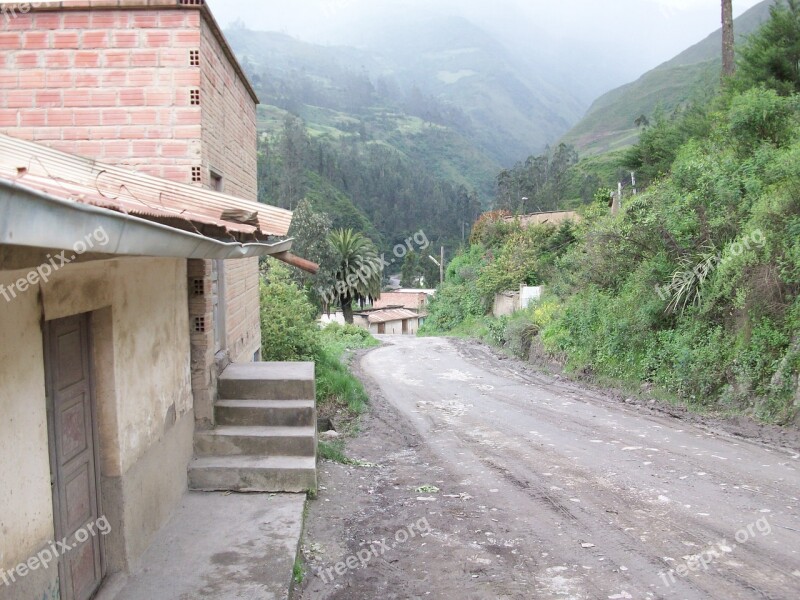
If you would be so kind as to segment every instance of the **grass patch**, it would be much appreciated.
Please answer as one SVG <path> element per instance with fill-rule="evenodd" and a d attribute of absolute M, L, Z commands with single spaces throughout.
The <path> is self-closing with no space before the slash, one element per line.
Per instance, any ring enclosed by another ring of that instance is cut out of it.
<path fill-rule="evenodd" d="M 324 460 L 328 460 L 342 464 L 348 464 L 349 460 L 344 453 L 344 442 L 341 440 L 337 440 L 332 442 L 319 441 L 318 448 L 318 457 Z"/>
<path fill-rule="evenodd" d="M 305 577 L 305 573 L 302 560 L 300 557 L 297 557 L 293 566 L 293 579 L 296 584 L 300 586 L 303 582 Z"/>
<path fill-rule="evenodd" d="M 350 358 L 354 351 L 378 346 L 379 342 L 364 329 L 349 325 L 332 324 L 321 331 L 321 345 L 316 357 L 316 375 L 317 401 L 321 412 L 328 414 L 345 410 L 346 416 L 356 417 L 366 410 L 369 399 L 363 384 L 350 372 L 349 366 Z"/>

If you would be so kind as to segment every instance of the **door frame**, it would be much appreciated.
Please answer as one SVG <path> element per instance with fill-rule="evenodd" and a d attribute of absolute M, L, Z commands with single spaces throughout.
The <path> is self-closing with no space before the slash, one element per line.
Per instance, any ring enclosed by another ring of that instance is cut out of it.
<path fill-rule="evenodd" d="M 58 461 L 56 447 L 53 365 L 51 363 L 51 325 L 63 319 L 78 318 L 82 321 L 86 336 L 85 341 L 88 362 L 87 366 L 89 383 L 89 404 L 95 472 L 95 490 L 98 518 L 104 516 L 102 500 L 101 479 L 100 446 L 96 399 L 96 382 L 94 364 L 94 349 L 91 313 L 82 313 L 43 322 L 45 389 L 48 436 L 48 450 L 50 465 L 50 478 L 53 515 L 54 539 L 59 540 L 64 537 L 60 515 L 61 511 L 56 475 Z M 100 578 L 95 594 L 99 590 L 107 575 L 107 564 L 103 534 L 97 536 L 99 542 Z M 58 566 L 60 593 L 61 599 L 66 597 L 63 555 L 58 557 Z"/>

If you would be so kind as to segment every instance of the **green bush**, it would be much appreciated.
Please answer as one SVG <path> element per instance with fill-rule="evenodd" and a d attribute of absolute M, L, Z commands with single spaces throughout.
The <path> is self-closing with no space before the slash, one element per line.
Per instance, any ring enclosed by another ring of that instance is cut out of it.
<path fill-rule="evenodd" d="M 748 154 L 754 152 L 762 143 L 769 143 L 778 146 L 784 145 L 790 138 L 792 133 L 792 123 L 795 119 L 796 101 L 794 97 L 787 98 L 780 96 L 773 90 L 754 88 L 733 99 L 728 118 L 728 130 L 731 137 L 737 144 L 741 152 Z"/>
<path fill-rule="evenodd" d="M 349 370 L 347 365 L 348 359 L 347 353 L 357 350 L 376 346 L 380 343 L 366 330 L 352 325 L 331 324 L 319 332 L 320 340 L 319 348 L 315 358 L 316 364 L 317 402 L 322 406 L 345 408 L 352 414 L 362 414 L 368 403 L 368 396 L 363 385 Z"/>
<path fill-rule="evenodd" d="M 262 361 L 302 361 L 313 360 L 319 349 L 319 331 L 316 321 L 316 310 L 306 295 L 291 279 L 290 270 L 271 260 L 266 280 L 261 282 L 261 301 L 260 310 L 262 337 Z"/>
<path fill-rule="evenodd" d="M 315 361 L 317 401 L 320 408 L 324 410 L 344 409 L 352 415 L 362 414 L 368 402 L 368 396 L 362 384 L 348 369 L 346 353 L 357 349 L 373 347 L 379 344 L 367 330 L 350 325 L 333 324 L 321 330 L 316 320 L 316 310 L 302 289 L 292 281 L 288 269 L 270 261 L 266 280 L 261 285 L 262 359 L 266 361 Z"/>

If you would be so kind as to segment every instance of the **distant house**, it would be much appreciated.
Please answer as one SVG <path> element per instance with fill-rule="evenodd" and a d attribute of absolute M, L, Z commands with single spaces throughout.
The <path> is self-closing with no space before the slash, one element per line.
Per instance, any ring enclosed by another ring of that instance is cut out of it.
<path fill-rule="evenodd" d="M 293 214 L 257 202 L 256 96 L 205 3 L 200 0 L 71 0 L 39 3 L 3 12 L 0 28 L 0 415 L 0 596 L 10 599 L 53 598 L 83 600 L 92 597 L 111 574 L 130 571 L 189 488 L 246 491 L 300 491 L 316 487 L 313 365 L 297 365 L 279 377 L 266 371 L 283 367 L 259 363 L 259 257 L 269 255 L 294 263 L 286 236 Z M 277 433 L 288 427 L 249 427 L 258 437 L 236 428 L 243 407 L 249 420 L 279 414 L 252 408 L 262 398 L 280 398 L 264 381 L 284 381 L 303 412 L 280 415 L 291 431 L 292 450 L 285 452 Z M 54 541 L 66 538 L 75 548 L 54 557 L 50 568 L 37 568 Z M 107 523 L 107 536 L 87 535 L 87 528 Z"/>
<path fill-rule="evenodd" d="M 392 292 L 383 292 L 379 299 L 375 300 L 372 305 L 373 308 L 386 308 L 392 306 L 399 306 L 417 312 L 424 312 L 428 305 L 429 299 L 435 294 L 435 290 L 400 289 Z"/>
<path fill-rule="evenodd" d="M 354 315 L 354 324 L 369 330 L 372 334 L 381 335 L 415 335 L 424 322 L 424 316 L 414 311 L 400 307 L 391 307 L 383 309 L 374 309 L 360 312 Z"/>
<path fill-rule="evenodd" d="M 514 216 L 507 216 L 503 218 L 507 222 L 512 222 L 518 219 L 523 227 L 529 227 L 538 224 L 546 224 L 559 225 L 567 221 L 580 222 L 581 218 L 577 212 L 571 211 L 557 211 L 553 212 L 546 212 Z"/>
<path fill-rule="evenodd" d="M 533 287 L 522 285 L 519 290 L 501 292 L 495 295 L 493 304 L 492 315 L 496 317 L 509 316 L 518 311 L 526 309 L 534 302 L 540 300 L 544 289 L 540 286 Z"/>

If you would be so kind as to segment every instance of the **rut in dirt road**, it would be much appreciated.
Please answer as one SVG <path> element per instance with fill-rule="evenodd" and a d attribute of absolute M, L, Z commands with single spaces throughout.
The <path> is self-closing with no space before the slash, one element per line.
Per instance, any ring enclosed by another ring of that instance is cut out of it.
<path fill-rule="evenodd" d="M 397 511 L 395 526 L 425 518 L 432 531 L 424 538 L 340 576 L 335 585 L 315 580 L 303 598 L 541 598 L 608 599 L 673 598 L 689 599 L 800 598 L 800 455 L 787 450 L 762 446 L 699 428 L 668 417 L 652 414 L 550 378 L 522 373 L 516 361 L 502 361 L 478 346 L 461 351 L 449 340 L 391 337 L 361 360 L 363 371 L 378 392 L 373 411 L 399 431 L 408 426 L 420 446 L 408 448 L 415 460 L 405 461 L 401 442 L 383 427 L 379 444 L 365 441 L 378 427 L 368 425 L 352 447 L 376 454 L 385 446 L 384 472 L 353 472 L 381 501 L 361 500 L 363 512 L 346 526 L 364 529 L 364 535 L 351 537 L 339 557 L 328 556 L 330 564 L 364 548 L 381 517 L 384 535 L 393 533 L 385 512 Z M 440 493 L 408 495 L 403 481 L 437 480 Z M 413 474 L 416 460 L 425 460 L 424 475 Z M 401 590 L 386 581 L 403 581 Z"/>

